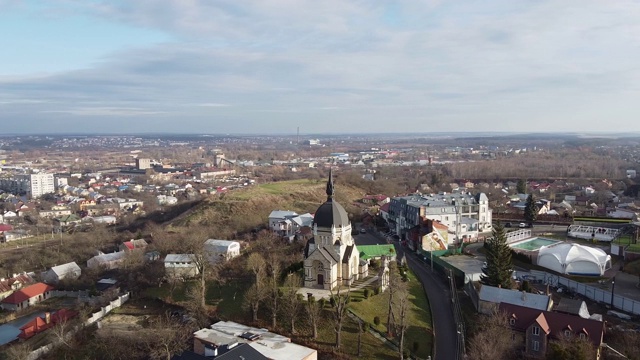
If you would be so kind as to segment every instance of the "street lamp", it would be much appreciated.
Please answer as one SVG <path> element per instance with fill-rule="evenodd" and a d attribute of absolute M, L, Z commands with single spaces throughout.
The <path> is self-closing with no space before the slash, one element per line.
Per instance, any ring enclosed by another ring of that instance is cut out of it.
<path fill-rule="evenodd" d="M 611 300 L 611 308 L 615 307 L 614 306 L 614 300 L 615 282 L 615 275 L 612 279 L 612 283 Z"/>

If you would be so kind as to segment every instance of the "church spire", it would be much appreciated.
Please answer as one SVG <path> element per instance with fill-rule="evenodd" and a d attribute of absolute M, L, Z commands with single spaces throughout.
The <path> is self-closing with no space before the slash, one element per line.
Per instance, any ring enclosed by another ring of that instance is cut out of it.
<path fill-rule="evenodd" d="M 334 186 L 332 172 L 332 168 L 330 168 L 329 176 L 326 187 L 327 199 L 327 201 L 331 201 L 334 195 Z"/>

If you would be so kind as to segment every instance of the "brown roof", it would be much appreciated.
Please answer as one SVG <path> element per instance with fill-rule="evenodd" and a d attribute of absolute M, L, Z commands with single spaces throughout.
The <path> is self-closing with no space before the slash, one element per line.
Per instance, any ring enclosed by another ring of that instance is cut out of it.
<path fill-rule="evenodd" d="M 592 344 L 596 346 L 600 346 L 602 342 L 604 331 L 604 322 L 590 319 L 585 319 L 574 315 L 537 310 L 507 303 L 501 303 L 499 306 L 499 312 L 505 312 L 510 319 L 515 319 L 515 324 L 511 326 L 515 330 L 525 332 L 535 321 L 551 336 L 556 338 L 566 330 L 571 330 L 574 334 L 584 333 Z"/>
<path fill-rule="evenodd" d="M 15 277 L 0 281 L 0 292 L 5 292 L 13 290 L 13 285 L 17 282 L 21 283 L 22 285 L 26 285 L 34 282 L 34 280 L 29 276 L 25 274 L 20 274 L 16 276 Z"/>

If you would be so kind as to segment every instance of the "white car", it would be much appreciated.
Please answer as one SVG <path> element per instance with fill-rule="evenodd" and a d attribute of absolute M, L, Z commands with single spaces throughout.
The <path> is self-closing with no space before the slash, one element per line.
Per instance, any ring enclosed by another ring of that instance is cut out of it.
<path fill-rule="evenodd" d="M 527 224 L 525 223 L 519 223 L 519 227 L 522 228 L 526 228 L 527 226 Z"/>

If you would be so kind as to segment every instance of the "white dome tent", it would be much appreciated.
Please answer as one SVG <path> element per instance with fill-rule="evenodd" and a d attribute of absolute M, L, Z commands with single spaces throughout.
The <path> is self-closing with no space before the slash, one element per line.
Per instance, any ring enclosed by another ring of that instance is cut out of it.
<path fill-rule="evenodd" d="M 537 257 L 537 264 L 562 274 L 579 275 L 602 276 L 607 269 L 611 268 L 611 256 L 607 254 L 599 248 L 589 247 L 577 244 L 567 243 L 561 243 L 554 245 L 541 247 Z"/>

